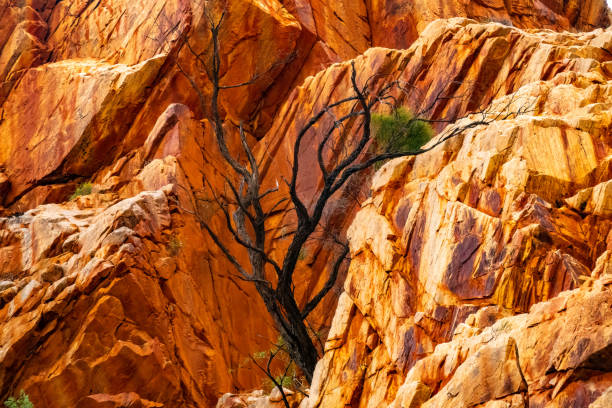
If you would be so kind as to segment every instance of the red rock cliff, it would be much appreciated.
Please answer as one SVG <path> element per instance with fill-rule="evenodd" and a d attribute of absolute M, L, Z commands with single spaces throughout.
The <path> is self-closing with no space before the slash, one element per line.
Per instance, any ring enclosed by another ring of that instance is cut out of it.
<path fill-rule="evenodd" d="M 432 24 L 413 46 L 398 57 L 413 60 L 426 54 L 446 55 L 445 46 L 454 52 L 462 48 L 453 41 L 473 35 L 480 40 L 470 44 L 498 57 L 499 67 L 491 75 L 492 89 L 515 92 L 491 102 L 504 107 L 510 100 L 531 99 L 536 108 L 531 114 L 497 122 L 485 128 L 477 128 L 436 151 L 411 159 L 398 159 L 386 164 L 373 178 L 370 198 L 364 202 L 348 232 L 351 245 L 352 261 L 326 345 L 326 354 L 318 366 L 307 407 L 363 406 L 422 407 L 573 407 L 604 406 L 611 400 L 602 393 L 612 385 L 610 284 L 611 280 L 612 210 L 610 153 L 612 138 L 610 107 L 611 76 L 609 56 L 600 49 L 611 46 L 611 31 L 577 35 L 519 31 L 511 28 L 480 25 L 464 20 Z M 567 52 L 577 46 L 586 54 L 571 56 Z M 496 48 L 511 40 L 513 47 Z M 374 49 L 362 58 L 374 57 Z"/>
<path fill-rule="evenodd" d="M 612 52 L 611 32 L 600 29 L 587 34 L 523 31 L 512 27 L 581 31 L 609 25 L 604 2 L 513 1 L 509 2 L 247 1 L 228 1 L 228 17 L 222 31 L 224 79 L 233 84 L 267 72 L 249 87 L 225 94 L 221 103 L 227 122 L 249 119 L 252 143 L 268 148 L 272 157 L 264 166 L 268 175 L 284 175 L 295 132 L 317 106 L 348 92 L 346 59 L 355 57 L 362 80 L 378 73 L 411 82 L 425 94 L 421 105 L 456 81 L 477 81 L 479 86 L 453 89 L 467 98 L 437 105 L 433 117 L 458 117 L 478 106 L 495 104 L 514 93 L 533 100 L 538 109 L 532 116 L 506 121 L 465 135 L 426 157 L 389 163 L 374 177 L 372 194 L 350 227 L 353 260 L 311 396 L 304 404 L 322 406 L 403 404 L 412 392 L 436 407 L 457 402 L 441 400 L 455 391 L 485 357 L 508 349 L 502 369 L 510 372 L 508 385 L 485 383 L 486 396 L 457 394 L 467 407 L 493 400 L 527 398 L 541 404 L 578 395 L 585 404 L 599 397 L 610 376 L 591 360 L 600 360 L 609 346 L 609 314 L 595 312 L 607 304 L 610 230 L 610 87 Z M 199 1 L 0 1 L 0 205 L 7 218 L 0 218 L 0 399 L 24 388 L 37 407 L 214 406 L 221 393 L 256 388 L 262 383 L 257 371 L 242 367 L 245 356 L 264 348 L 276 334 L 253 288 L 235 278 L 210 240 L 176 202 L 202 187 L 202 174 L 214 180 L 223 170 L 193 91 L 174 63 L 176 58 L 207 93 L 208 81 L 190 52 L 178 52 L 179 38 L 187 34 L 199 50 L 206 46 L 208 37 Z M 500 341 L 481 351 L 490 327 L 497 319 L 531 310 L 533 314 L 511 317 Z M 565 360 L 569 327 L 584 334 L 580 353 Z M 554 332 L 559 343 L 528 346 L 528 327 L 536 334 Z M 331 295 L 316 316 L 321 327 L 328 323 L 337 299 Z M 92 180 L 93 194 L 68 201 L 77 184 Z M 303 273 L 325 278 L 324 252 Z M 593 309 L 590 319 L 576 319 L 575 303 Z M 315 279 L 297 290 L 307 295 L 323 283 Z M 560 350 L 553 365 L 539 354 L 548 349 Z M 317 179 L 304 179 L 303 193 L 317 188 Z M 344 230 L 351 224 L 351 216 L 333 217 Z M 431 21 L 456 16 L 477 18 L 484 25 L 471 20 Z M 498 377 L 495 366 L 482 378 Z M 440 369 L 439 361 L 448 359 L 448 369 Z"/>

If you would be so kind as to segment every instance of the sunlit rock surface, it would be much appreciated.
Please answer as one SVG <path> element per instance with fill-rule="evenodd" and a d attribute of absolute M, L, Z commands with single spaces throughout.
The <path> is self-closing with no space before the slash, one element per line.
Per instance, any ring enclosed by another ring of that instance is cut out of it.
<path fill-rule="evenodd" d="M 609 186 L 610 174 L 612 83 L 605 59 L 590 58 L 583 70 L 575 60 L 546 81 L 523 82 L 517 93 L 495 100 L 492 106 L 503 106 L 523 100 L 534 106 L 529 114 L 499 120 L 486 127 L 474 129 L 434 151 L 415 158 L 391 160 L 372 178 L 371 197 L 363 203 L 348 232 L 352 261 L 328 339 L 324 359 L 319 363 L 307 407 L 363 406 L 424 407 L 522 406 L 589 407 L 612 383 L 610 353 L 612 318 L 610 302 L 612 231 Z M 589 39 L 587 44 L 609 43 L 609 31 Z M 558 37 L 554 41 L 579 40 L 576 36 Z"/>
<path fill-rule="evenodd" d="M 349 58 L 354 58 L 360 84 L 376 74 L 375 89 L 388 80 L 403 80 L 415 86 L 415 94 L 400 101 L 415 112 L 433 104 L 429 117 L 451 122 L 471 111 L 513 103 L 530 111 L 466 133 L 425 156 L 390 162 L 370 180 L 371 173 L 355 180 L 331 206 L 325 218 L 351 239 L 352 260 L 347 276 L 313 314 L 313 323 L 330 337 L 308 399 L 292 398 L 303 406 L 528 406 L 606 406 L 609 399 L 609 330 L 611 178 L 612 33 L 603 1 L 422 2 L 404 1 L 230 1 L 221 34 L 224 85 L 256 79 L 250 86 L 225 92 L 219 101 L 227 128 L 248 120 L 249 141 L 264 159 L 262 170 L 270 186 L 288 174 L 294 137 L 313 112 L 351 92 Z M 219 158 L 208 122 L 199 120 L 209 115 L 180 69 L 191 75 L 209 99 L 210 85 L 202 66 L 182 42 L 187 37 L 196 53 L 206 50 L 209 38 L 199 1 L 0 1 L 0 213 L 0 362 L 0 400 L 25 389 L 37 407 L 209 407 L 225 394 L 262 388 L 262 374 L 243 361 L 254 352 L 266 349 L 277 335 L 253 287 L 237 278 L 222 255 L 189 214 L 195 196 L 207 180 L 218 186 L 226 169 Z M 302 300 L 324 284 L 330 252 L 314 244 L 297 276 L 297 297 Z M 280 406 L 278 396 L 255 393 L 246 398 L 226 394 L 224 402 Z M 306 197 L 321 188 L 318 177 L 302 177 L 299 192 Z M 282 251 L 284 216 L 273 220 L 274 247 Z M 93 194 L 70 199 L 78 184 L 90 181 Z M 305 167 L 316 165 L 313 149 L 304 149 L 299 157 Z M 222 221 L 211 212 L 210 223 L 221 232 Z M 358 129 L 346 127 L 347 142 Z M 456 98 L 435 101 L 440 92 Z"/>

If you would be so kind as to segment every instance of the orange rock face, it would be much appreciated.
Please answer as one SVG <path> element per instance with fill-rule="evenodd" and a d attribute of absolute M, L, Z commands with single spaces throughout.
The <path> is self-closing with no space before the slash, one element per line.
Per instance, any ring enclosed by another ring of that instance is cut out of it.
<path fill-rule="evenodd" d="M 426 27 L 434 19 L 454 17 L 465 17 L 477 19 L 481 21 L 496 21 L 522 28 L 548 28 L 562 30 L 575 28 L 586 31 L 606 25 L 606 5 L 599 1 L 576 2 L 517 0 L 513 1 L 491 0 L 461 1 L 429 0 L 361 0 L 357 1 L 293 0 L 298 18 L 301 24 L 314 33 L 326 43 L 332 51 L 344 59 L 358 55 L 373 46 L 402 49 L 408 47 Z"/>
<path fill-rule="evenodd" d="M 326 346 L 326 354 L 318 366 L 307 407 L 365 406 L 420 407 L 522 406 L 589 407 L 612 385 L 609 356 L 611 315 L 608 296 L 611 274 L 612 217 L 608 207 L 612 201 L 609 193 L 612 116 L 609 111 L 612 77 L 606 70 L 608 57 L 599 60 L 599 44 L 609 44 L 609 31 L 577 36 L 518 32 L 511 28 L 503 38 L 520 34 L 511 50 L 520 50 L 522 42 L 538 41 L 530 60 L 523 54 L 525 68 L 550 46 L 562 54 L 565 40 L 582 41 L 595 52 L 584 65 L 576 60 L 565 65 L 549 79 L 530 77 L 530 68 L 523 71 L 517 92 L 492 101 L 494 107 L 527 100 L 534 107 L 528 115 L 497 121 L 485 128 L 477 128 L 436 150 L 413 159 L 397 159 L 385 165 L 372 179 L 371 197 L 363 203 L 348 232 L 353 258 Z M 459 38 L 487 27 L 467 24 L 454 34 Z M 489 25 L 486 43 L 497 44 L 501 39 Z M 432 39 L 424 37 L 412 46 L 425 52 Z"/>
<path fill-rule="evenodd" d="M 607 406 L 609 374 L 610 315 L 609 311 L 612 192 L 611 178 L 612 32 L 570 33 L 610 25 L 604 1 L 415 1 L 231 0 L 221 33 L 223 85 L 257 79 L 247 87 L 225 91 L 219 101 L 228 128 L 247 120 L 250 141 L 258 152 L 267 151 L 262 170 L 269 185 L 288 173 L 294 137 L 314 111 L 350 93 L 348 58 L 355 58 L 360 83 L 380 73 L 375 88 L 394 78 L 412 84 L 421 96 L 401 101 L 415 112 L 431 104 L 441 89 L 460 98 L 435 102 L 430 117 L 451 121 L 477 108 L 501 105 L 515 97 L 534 107 L 528 114 L 469 132 L 425 156 L 388 163 L 372 178 L 355 179 L 325 215 L 339 232 L 348 231 L 353 259 L 345 282 L 314 312 L 313 321 L 329 338 L 308 399 L 293 396 L 294 405 L 318 407 L 357 406 L 528 406 Z M 208 114 L 176 63 L 195 80 L 207 100 L 211 85 L 201 64 L 181 41 L 187 37 L 195 52 L 205 56 L 209 38 L 200 0 L 24 1 L 0 0 L 0 215 L 0 312 L 0 402 L 24 388 L 36 407 L 210 407 L 225 393 L 260 388 L 262 375 L 244 360 L 278 336 L 252 286 L 237 279 L 223 256 L 188 213 L 194 195 L 204 188 L 203 179 L 220 182 L 225 171 L 205 119 Z M 306 298 L 325 282 L 329 253 L 315 244 L 298 274 L 297 297 Z M 277 397 L 256 393 L 241 397 L 226 395 L 219 404 L 281 405 Z M 306 197 L 320 187 L 320 180 L 308 173 L 300 178 L 300 194 Z M 94 193 L 69 200 L 78 183 L 91 180 Z M 282 251 L 283 215 L 278 216 L 274 246 Z M 306 168 L 317 163 L 312 149 L 304 149 L 300 157 Z M 222 232 L 222 222 L 211 213 L 211 225 Z M 564 33 L 516 29 L 520 28 L 569 30 Z M 307 142 L 313 146 L 321 135 L 314 133 Z M 346 127 L 347 142 L 357 129 Z"/>
<path fill-rule="evenodd" d="M 12 186 L 3 204 L 23 210 L 45 202 L 57 202 L 64 193 L 50 188 L 79 177 L 89 177 L 100 168 L 141 145 L 158 117 L 170 103 L 183 103 L 202 116 L 196 93 L 182 74 L 171 64 L 163 65 L 166 55 L 179 53 L 180 64 L 195 80 L 206 96 L 210 87 L 203 66 L 183 44 L 182 38 L 188 38 L 195 53 L 205 52 L 209 39 L 200 1 L 162 1 L 146 2 L 118 0 L 99 5 L 88 2 L 60 2 L 50 1 L 16 2 L 1 0 L 0 10 L 3 26 L 0 30 L 0 162 Z M 355 57 L 373 46 L 407 48 L 431 21 L 437 18 L 463 16 L 501 21 L 521 27 L 542 27 L 568 30 L 605 27 L 608 23 L 603 0 L 563 4 L 555 2 L 469 3 L 387 1 L 342 3 L 337 2 L 294 0 L 282 4 L 274 0 L 269 2 L 227 1 L 227 17 L 221 31 L 223 84 L 230 85 L 244 82 L 255 76 L 254 84 L 222 93 L 221 105 L 228 121 L 248 120 L 250 131 L 260 139 L 278 119 L 278 108 L 293 89 L 308 76 L 338 60 Z M 24 169 L 24 163 L 41 162 L 40 151 L 52 149 L 50 162 Z M 23 115 L 40 115 L 50 120 L 25 121 Z M 57 90 L 52 93 L 43 92 L 41 87 L 51 87 Z M 105 146 L 103 158 L 99 153 L 100 142 Z M 38 189 L 36 193 L 23 197 L 31 189 Z"/>
<path fill-rule="evenodd" d="M 28 71 L 6 101 L 4 113 L 6 117 L 0 126 L 2 160 L 12 187 L 10 193 L 3 200 L 9 204 L 37 183 L 91 175 L 101 163 L 110 161 L 109 146 L 117 145 L 130 124 L 119 119 L 118 115 L 129 115 L 143 103 L 145 90 L 151 85 L 164 61 L 164 58 L 155 58 L 134 66 L 100 64 L 96 62 L 63 62 L 45 65 Z M 43 121 L 28 120 L 33 116 L 47 119 Z M 46 87 L 53 87 L 57 92 L 45 92 Z"/>
<path fill-rule="evenodd" d="M 254 344 L 261 348 L 265 345 L 257 336 L 271 337 L 271 327 L 262 319 L 256 327 L 249 328 L 247 319 L 231 320 L 226 297 L 231 295 L 233 308 L 244 310 L 259 304 L 256 298 L 248 296 L 228 277 L 217 271 L 215 265 L 202 261 L 205 249 L 198 245 L 202 237 L 196 225 L 178 214 L 172 200 L 175 194 L 170 187 L 153 192 L 145 192 L 120 202 L 107 193 L 79 198 L 68 206 L 46 205 L 20 216 L 3 219 L 1 228 L 2 246 L 0 261 L 3 270 L 0 294 L 2 327 L 0 383 L 5 393 L 16 387 L 25 389 L 37 406 L 54 407 L 81 406 L 121 406 L 127 401 L 144 406 L 206 407 L 214 405 L 221 390 L 228 390 L 240 383 L 240 375 L 232 376 L 232 361 L 243 358 Z M 249 342 L 236 344 L 225 331 L 240 333 L 251 338 Z"/>

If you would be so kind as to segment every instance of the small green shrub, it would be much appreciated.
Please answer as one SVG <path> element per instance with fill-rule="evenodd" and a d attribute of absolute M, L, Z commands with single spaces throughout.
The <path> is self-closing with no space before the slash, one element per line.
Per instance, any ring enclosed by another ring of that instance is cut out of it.
<path fill-rule="evenodd" d="M 167 245 L 168 252 L 173 256 L 176 256 L 180 251 L 183 247 L 183 243 L 178 237 L 174 235 L 170 239 Z"/>
<path fill-rule="evenodd" d="M 414 117 L 410 112 L 403 108 L 397 108 L 389 114 L 372 114 L 372 132 L 376 145 L 376 153 L 392 152 L 390 153 L 416 151 L 429 141 L 434 133 L 430 125 L 426 122 Z"/>
<path fill-rule="evenodd" d="M 34 407 L 29 398 L 27 394 L 22 390 L 21 390 L 18 398 L 11 397 L 4 402 L 4 406 L 7 408 L 32 408 Z"/>
<path fill-rule="evenodd" d="M 290 368 L 291 373 L 287 373 L 287 375 L 275 376 L 275 382 L 268 378 L 264 379 L 262 386 L 267 393 L 271 392 L 276 386 L 277 383 L 284 388 L 291 389 L 296 388 L 296 384 L 294 382 L 295 373 L 295 368 Z"/>
<path fill-rule="evenodd" d="M 299 261 L 303 261 L 307 258 L 308 254 L 307 250 L 305 248 L 301 248 L 298 255 L 298 259 Z"/>
<path fill-rule="evenodd" d="M 72 200 L 80 196 L 84 196 L 88 195 L 92 193 L 92 185 L 90 182 L 86 182 L 81 184 L 76 188 L 75 192 L 71 195 L 70 200 Z"/>
<path fill-rule="evenodd" d="M 270 349 L 261 351 L 255 352 L 248 358 L 244 359 L 238 368 L 246 367 L 252 361 L 256 363 L 260 369 L 264 371 L 268 377 L 264 379 L 261 386 L 265 392 L 270 393 L 278 384 L 287 389 L 302 389 L 306 380 L 298 372 L 297 367 L 289 355 L 287 351 L 286 343 L 282 336 L 278 336 L 277 340 Z M 272 366 L 267 365 L 273 362 Z M 269 377 L 273 377 L 273 380 Z"/>

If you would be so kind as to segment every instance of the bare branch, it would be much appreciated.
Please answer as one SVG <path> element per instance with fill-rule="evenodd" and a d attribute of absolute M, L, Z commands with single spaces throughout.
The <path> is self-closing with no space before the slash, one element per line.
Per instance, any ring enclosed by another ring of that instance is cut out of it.
<path fill-rule="evenodd" d="M 267 364 L 265 368 L 260 365 L 256 360 L 256 359 L 250 356 L 251 361 L 263 372 L 274 385 L 280 391 L 283 402 L 286 408 L 291 408 L 291 406 L 284 391 L 282 384 L 279 384 L 274 376 L 271 371 L 271 364 L 273 360 L 276 356 L 277 352 L 271 352 Z M 286 376 L 286 370 L 285 373 Z"/>
<path fill-rule="evenodd" d="M 309 221 L 309 214 L 304 204 L 298 197 L 296 188 L 298 173 L 299 175 L 299 157 L 302 140 L 306 134 L 315 124 L 319 122 L 324 115 L 333 108 L 337 107 L 349 102 L 357 100 L 357 97 L 352 96 L 340 100 L 325 107 L 314 115 L 299 132 L 294 143 L 294 154 L 292 168 L 292 175 L 291 180 L 288 184 L 290 189 L 290 194 L 298 215 L 298 218 L 304 222 Z"/>
<path fill-rule="evenodd" d="M 177 61 L 178 70 L 185 76 L 198 96 L 202 113 L 209 115 L 216 143 L 229 174 L 222 174 L 224 190 L 214 190 L 208 179 L 203 182 L 211 190 L 215 203 L 222 212 L 224 227 L 236 243 L 247 252 L 249 265 L 235 257 L 219 238 L 205 218 L 199 217 L 200 224 L 243 279 L 253 282 L 277 328 L 286 342 L 286 351 L 310 382 L 320 353 L 309 331 L 307 318 L 333 288 L 350 253 L 348 245 L 334 236 L 333 242 L 342 248 L 338 251 L 330 251 L 332 259 L 328 275 L 323 286 L 300 308 L 296 302 L 294 277 L 302 251 L 308 243 L 314 240 L 325 243 L 335 231 L 328 205 L 338 191 L 345 187 L 352 176 L 388 159 L 425 154 L 464 132 L 479 126 L 486 126 L 497 120 L 503 120 L 526 111 L 523 106 L 513 113 L 517 95 L 502 100 L 497 106 L 481 110 L 463 118 L 441 117 L 449 101 L 463 99 L 459 94 L 462 83 L 452 82 L 448 88 L 426 95 L 416 86 L 393 78 L 391 73 L 379 73 L 359 82 L 356 64 L 351 62 L 349 84 L 350 95 L 320 107 L 302 124 L 293 141 L 293 152 L 288 158 L 291 175 L 286 178 L 280 174 L 267 177 L 277 177 L 275 185 L 263 192 L 261 171 L 264 160 L 275 160 L 269 156 L 270 145 L 266 144 L 260 149 L 252 149 L 248 142 L 245 123 L 235 124 L 243 153 L 230 152 L 228 144 L 229 119 L 221 117 L 219 102 L 220 92 L 253 84 L 264 75 L 289 62 L 295 55 L 278 62 L 244 82 L 233 84 L 221 84 L 222 71 L 220 29 L 227 10 L 217 19 L 206 5 L 203 12 L 209 25 L 211 45 L 200 53 L 185 36 L 181 48 L 190 52 L 206 72 L 213 88 L 203 92 L 195 78 Z M 457 123 L 447 128 L 427 145 L 413 151 L 388 151 L 370 154 L 367 149 L 375 140 L 372 134 L 372 116 L 374 108 L 395 109 L 415 95 L 427 100 L 409 120 L 409 125 L 421 122 L 437 125 Z M 312 136 L 316 142 L 316 161 L 313 177 L 323 182 L 313 197 L 302 197 L 298 190 L 298 182 L 310 168 L 304 170 L 302 163 L 306 141 Z M 271 254 L 281 250 L 270 243 L 267 235 L 271 229 L 274 239 L 289 238 L 288 247 L 273 260 Z M 280 386 L 269 370 L 277 350 L 264 367 L 255 362 L 268 375 L 275 385 Z M 266 279 L 269 264 L 276 271 L 277 281 Z M 197 215 L 199 198 L 190 195 Z M 287 185 L 287 190 L 280 188 L 278 177 Z M 354 195 L 347 192 L 349 199 L 357 200 Z M 457 111 L 454 103 L 450 111 Z"/>
<path fill-rule="evenodd" d="M 336 281 L 342 264 L 347 257 L 349 253 L 349 248 L 348 244 L 340 243 L 343 247 L 341 254 L 337 257 L 327 281 L 324 286 L 307 304 L 302 311 L 302 319 L 306 319 L 308 316 L 321 301 L 325 296 L 332 288 Z"/>
<path fill-rule="evenodd" d="M 255 282 L 259 282 L 263 284 L 269 284 L 269 282 L 261 279 L 257 279 L 246 272 L 241 265 L 225 246 L 221 242 L 219 238 L 205 222 L 200 222 L 200 226 L 204 228 L 208 233 L 211 237 L 217 246 L 222 251 L 224 255 L 229 261 L 236 269 L 245 280 Z"/>

